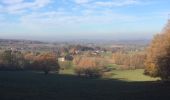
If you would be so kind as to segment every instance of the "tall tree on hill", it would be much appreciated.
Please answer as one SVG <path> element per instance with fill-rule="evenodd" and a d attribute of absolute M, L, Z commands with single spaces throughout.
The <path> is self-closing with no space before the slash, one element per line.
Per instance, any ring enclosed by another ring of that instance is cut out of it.
<path fill-rule="evenodd" d="M 161 34 L 156 35 L 152 41 L 148 49 L 147 53 L 147 57 L 145 63 L 145 74 L 155 77 L 161 77 L 162 80 L 169 80 L 170 78 L 170 21 L 169 19 L 168 23 L 161 33 Z"/>

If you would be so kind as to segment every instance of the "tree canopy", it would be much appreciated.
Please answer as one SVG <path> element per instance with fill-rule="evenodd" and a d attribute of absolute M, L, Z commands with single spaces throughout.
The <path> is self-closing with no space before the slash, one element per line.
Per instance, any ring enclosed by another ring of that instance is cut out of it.
<path fill-rule="evenodd" d="M 161 33 L 156 35 L 153 39 L 147 51 L 147 57 L 145 63 L 145 74 L 155 77 L 160 77 L 164 80 L 168 80 L 170 77 L 170 19 L 167 24 Z"/>

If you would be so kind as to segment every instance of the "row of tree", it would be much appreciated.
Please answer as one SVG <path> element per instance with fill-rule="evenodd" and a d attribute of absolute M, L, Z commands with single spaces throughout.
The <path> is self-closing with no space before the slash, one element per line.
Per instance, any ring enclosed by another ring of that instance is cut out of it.
<path fill-rule="evenodd" d="M 0 53 L 0 70 L 38 70 L 45 71 L 47 74 L 49 70 L 58 71 L 60 67 L 59 66 L 57 59 L 58 58 L 54 55 L 56 54 L 50 53 L 38 53 L 26 52 L 24 53 L 20 51 L 15 51 L 7 50 L 5 51 Z"/>
<path fill-rule="evenodd" d="M 113 58 L 112 56 L 113 60 L 113 64 L 114 63 L 118 65 L 123 65 L 123 69 L 135 69 L 144 68 L 144 62 L 146 58 L 146 54 L 142 52 L 135 52 L 131 53 L 133 52 L 128 53 L 124 52 L 116 52 L 114 53 L 113 54 Z"/>

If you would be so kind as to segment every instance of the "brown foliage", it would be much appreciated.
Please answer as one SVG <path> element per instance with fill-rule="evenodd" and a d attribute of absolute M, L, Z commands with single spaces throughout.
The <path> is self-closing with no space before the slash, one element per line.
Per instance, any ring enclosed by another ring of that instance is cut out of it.
<path fill-rule="evenodd" d="M 59 70 L 59 66 L 57 62 L 57 59 L 55 55 L 51 53 L 42 53 L 44 54 L 40 54 L 34 57 L 33 60 L 33 64 L 34 66 L 33 67 L 38 70 L 48 71 L 53 70 L 59 71 L 57 70 Z"/>
<path fill-rule="evenodd" d="M 121 69 L 134 69 L 143 68 L 144 66 L 144 61 L 146 57 L 146 54 L 142 52 L 138 52 L 130 53 L 132 52 L 128 53 L 121 52 L 117 52 L 113 54 L 113 59 L 114 63 L 118 65 L 122 65 L 124 67 Z"/>
<path fill-rule="evenodd" d="M 104 63 L 102 62 L 100 58 L 90 57 L 81 57 L 75 61 L 76 66 L 75 71 L 79 76 L 92 77 L 100 77 L 102 75 L 103 71 L 102 71 L 104 67 Z"/>
<path fill-rule="evenodd" d="M 8 70 L 10 69 L 15 70 L 21 69 L 28 70 L 33 70 L 48 71 L 52 70 L 54 71 L 58 71 L 59 69 L 58 61 L 57 60 L 57 56 L 56 58 L 55 54 L 51 53 L 41 53 L 35 54 L 30 52 L 26 53 L 24 53 L 16 51 L 15 52 L 11 51 L 6 51 L 2 53 L 2 57 L 0 57 L 0 69 L 5 70 L 3 69 Z"/>
<path fill-rule="evenodd" d="M 163 79 L 169 79 L 170 73 L 170 20 L 164 29 L 161 33 L 161 34 L 156 35 L 152 41 L 148 49 L 146 62 L 145 63 L 145 74 L 152 76 L 158 76 L 162 78 Z"/>

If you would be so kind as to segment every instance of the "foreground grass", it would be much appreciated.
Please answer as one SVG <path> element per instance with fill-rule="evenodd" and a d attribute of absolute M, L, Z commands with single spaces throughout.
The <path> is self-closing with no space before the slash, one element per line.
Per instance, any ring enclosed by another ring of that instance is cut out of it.
<path fill-rule="evenodd" d="M 170 85 L 168 84 L 163 84 L 159 82 L 151 81 L 142 81 L 138 82 L 130 81 L 125 81 L 117 79 L 90 79 L 77 77 L 73 75 L 63 75 L 65 74 L 60 75 L 54 74 L 44 75 L 43 73 L 29 72 L 18 72 L 0 71 L 0 100 L 169 100 L 170 96 L 169 94 L 170 92 Z"/>

